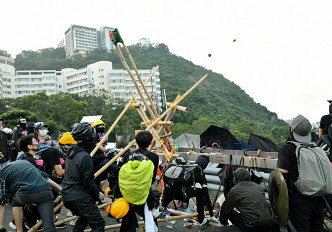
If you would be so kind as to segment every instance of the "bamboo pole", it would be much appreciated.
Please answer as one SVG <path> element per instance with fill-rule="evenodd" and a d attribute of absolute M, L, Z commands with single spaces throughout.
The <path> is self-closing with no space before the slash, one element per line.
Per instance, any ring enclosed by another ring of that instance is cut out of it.
<path fill-rule="evenodd" d="M 135 97 L 137 97 L 138 93 L 136 93 L 133 97 L 131 101 L 127 104 L 123 110 L 114 122 L 100 142 L 98 143 L 91 153 L 90 154 L 92 158 L 96 152 L 105 141 L 106 139 L 115 127 L 119 121 L 130 107 L 132 102 Z M 144 83 L 146 84 L 152 77 L 156 71 L 158 68 L 159 70 L 159 66 L 156 66 L 153 70 L 149 76 L 145 81 Z"/>
<path fill-rule="evenodd" d="M 93 175 L 96 177 L 102 173 L 104 171 L 114 162 L 121 156 L 135 143 L 135 139 L 131 142 L 121 151 L 107 163 L 98 171 Z M 203 81 L 207 78 L 208 75 L 206 74 L 181 97 L 178 97 L 173 104 L 176 105 L 180 102 L 197 87 Z M 154 126 L 164 117 L 172 110 L 174 110 L 174 108 L 168 108 L 166 111 L 155 120 L 151 123 L 152 124 L 145 129 L 145 130 L 149 130 Z"/>
<path fill-rule="evenodd" d="M 164 154 L 166 157 L 168 153 L 169 155 L 169 152 L 167 148 L 161 138 L 160 138 L 158 133 L 154 127 L 151 127 L 152 134 L 154 135 L 154 139 L 157 141 L 158 141 L 159 144 L 158 144 L 160 148 L 161 148 L 164 153 Z M 137 108 L 138 113 L 140 114 L 143 120 L 144 121 L 148 122 L 147 125 L 150 125 L 151 124 L 148 119 L 148 118 L 145 113 L 141 108 Z"/>
<path fill-rule="evenodd" d="M 198 213 L 194 213 L 192 214 L 185 214 L 174 216 L 169 216 L 164 219 L 157 219 L 158 222 L 163 222 L 167 220 L 167 221 L 178 220 L 188 218 L 198 217 Z M 121 227 L 121 224 L 117 224 L 113 225 L 105 226 L 104 230 L 108 230 L 117 229 Z M 145 224 L 145 222 L 143 221 L 139 221 L 138 224 L 140 226 Z M 87 229 L 89 230 L 84 230 L 84 232 L 91 232 L 91 229 Z M 209 214 L 209 212 L 208 211 L 204 211 L 205 215 Z M 212 211 L 215 213 L 216 211 L 217 210 Z"/>
<path fill-rule="evenodd" d="M 42 224 L 42 220 L 39 220 L 32 228 L 31 227 L 29 231 L 28 229 L 28 232 L 33 232 L 37 230 Z M 62 202 L 55 207 L 53 212 L 55 213 L 63 206 L 63 202 Z M 56 203 L 60 201 L 62 197 L 60 194 L 55 200 L 54 202 Z"/>
<path fill-rule="evenodd" d="M 80 217 L 78 216 L 74 216 L 60 220 L 55 223 L 55 226 L 61 225 L 62 224 L 76 219 Z M 98 206 L 99 209 L 103 208 L 111 204 L 113 202 L 111 201 L 105 203 L 103 204 Z"/>
<path fill-rule="evenodd" d="M 143 89 L 146 94 L 146 96 L 147 96 L 150 103 L 152 109 L 156 117 L 158 117 L 158 113 L 151 98 L 149 93 L 146 88 L 140 76 L 134 61 L 127 47 L 123 42 L 122 44 L 127 54 L 132 65 L 134 69 L 138 79 L 140 83 L 143 88 Z"/>
<path fill-rule="evenodd" d="M 149 113 L 153 119 L 154 121 L 156 118 L 156 117 L 150 107 L 147 103 L 137 83 L 137 82 L 125 60 L 118 45 L 115 45 L 115 47 L 122 63 L 124 67 L 127 71 L 133 82 L 137 90 L 137 92 L 141 98 L 142 101 Z"/>
<path fill-rule="evenodd" d="M 177 105 L 176 108 L 176 109 L 181 111 L 186 112 L 188 111 L 187 107 Z M 167 104 L 166 102 L 167 107 L 172 107 L 172 103 L 167 102 Z"/>

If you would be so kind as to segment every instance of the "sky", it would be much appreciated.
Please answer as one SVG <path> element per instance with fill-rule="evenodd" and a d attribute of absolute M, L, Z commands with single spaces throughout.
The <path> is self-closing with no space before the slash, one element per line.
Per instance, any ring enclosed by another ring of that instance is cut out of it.
<path fill-rule="evenodd" d="M 278 114 L 279 119 L 289 120 L 301 113 L 312 122 L 318 122 L 323 115 L 328 113 L 328 99 L 332 99 L 332 0 L 206 0 L 202 1 L 192 0 L 116 0 L 13 0 L 1 2 L 0 39 L 0 49 L 8 51 L 14 57 L 23 50 L 37 50 L 50 47 L 56 47 L 71 24 L 75 24 L 99 29 L 103 26 L 118 28 L 126 45 L 137 43 L 141 37 L 148 37 L 152 43 L 165 43 L 172 53 L 219 73 L 239 86 L 258 103 L 264 106 L 269 110 Z"/>

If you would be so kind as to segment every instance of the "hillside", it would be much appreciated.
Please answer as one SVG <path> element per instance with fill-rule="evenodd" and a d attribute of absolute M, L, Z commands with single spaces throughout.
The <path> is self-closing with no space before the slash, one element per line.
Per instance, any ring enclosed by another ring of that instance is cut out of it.
<path fill-rule="evenodd" d="M 139 70 L 140 69 L 150 69 L 158 64 L 160 68 L 161 89 L 166 89 L 167 101 L 173 101 L 178 94 L 183 94 L 198 80 L 207 73 L 209 75 L 207 79 L 180 104 L 189 108 L 189 112 L 186 113 L 178 112 L 174 115 L 173 120 L 176 124 L 172 127 L 176 136 L 184 132 L 200 134 L 211 124 L 229 128 L 237 138 L 247 140 L 250 132 L 271 138 L 275 141 L 280 144 L 285 137 L 284 133 L 287 123 L 278 119 L 277 114 L 269 111 L 267 108 L 257 103 L 237 85 L 225 78 L 220 74 L 208 70 L 170 52 L 165 44 L 160 44 L 156 46 L 144 47 L 137 45 L 127 46 Z M 63 48 L 54 48 L 40 50 L 36 52 L 30 51 L 22 51 L 16 58 L 15 62 L 16 70 L 46 69 L 59 70 L 66 67 L 77 68 L 81 68 L 91 63 L 102 60 L 108 60 L 112 62 L 114 69 L 124 69 L 116 52 L 108 53 L 102 50 L 97 50 L 90 52 L 86 58 L 78 57 L 69 61 L 65 59 L 65 53 Z M 279 138 L 276 136 L 283 136 Z"/>

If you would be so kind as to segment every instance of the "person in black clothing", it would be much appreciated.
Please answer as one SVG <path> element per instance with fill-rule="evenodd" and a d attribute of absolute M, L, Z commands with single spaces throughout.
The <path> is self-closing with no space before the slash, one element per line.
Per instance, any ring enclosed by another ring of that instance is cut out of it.
<path fill-rule="evenodd" d="M 72 135 L 77 144 L 70 148 L 67 155 L 65 173 L 63 181 L 63 193 L 62 191 L 64 205 L 75 215 L 80 216 L 75 225 L 73 232 L 82 232 L 88 224 L 93 232 L 100 231 L 104 231 L 105 222 L 100 213 L 96 203 L 97 200 L 101 200 L 102 193 L 100 193 L 99 188 L 94 181 L 93 165 L 90 153 L 95 147 L 93 140 L 93 129 L 89 123 L 80 123 L 75 126 L 71 132 Z"/>
<path fill-rule="evenodd" d="M 296 146 L 291 143 L 287 143 L 281 147 L 278 157 L 278 162 L 277 166 L 283 175 L 287 184 L 289 200 L 289 218 L 294 225 L 297 231 L 302 232 L 319 232 L 323 231 L 324 214 L 323 209 L 323 201 L 322 197 L 308 197 L 303 195 L 299 192 L 294 184 L 297 180 L 299 175 L 296 153 Z M 296 116 L 291 123 L 289 141 L 294 141 L 302 143 L 309 143 L 311 140 L 311 124 L 309 120 L 301 115 Z"/>
<path fill-rule="evenodd" d="M 155 181 L 158 167 L 159 163 L 159 159 L 158 155 L 147 150 L 147 149 L 151 143 L 153 138 L 152 134 L 148 131 L 140 131 L 135 137 L 136 142 L 139 148 L 133 152 L 128 152 L 124 155 L 123 162 L 126 163 L 130 160 L 139 159 L 142 155 L 148 158 L 152 162 L 154 166 L 154 170 L 152 180 L 152 185 Z M 132 232 L 136 231 L 136 227 L 138 227 L 137 219 L 135 213 L 136 213 L 142 217 L 144 217 L 144 204 L 142 205 L 131 205 L 128 213 L 122 220 L 120 232 Z M 159 194 L 154 190 L 150 190 L 149 195 L 147 200 L 147 204 L 150 211 L 155 206 L 154 203 L 156 199 L 159 200 Z M 156 224 L 156 218 L 155 222 Z M 116 196 L 119 197 L 121 196 Z"/>
<path fill-rule="evenodd" d="M 280 232 L 280 227 L 274 215 L 270 206 L 266 201 L 263 188 L 259 185 L 251 181 L 249 171 L 243 168 L 240 168 L 235 171 L 233 180 L 235 185 L 226 196 L 225 200 L 220 209 L 220 222 L 226 226 L 228 223 L 228 218 L 234 226 L 238 227 L 242 232 Z M 234 211 L 235 207 L 239 212 Z"/>
<path fill-rule="evenodd" d="M 25 135 L 27 136 L 23 136 L 19 139 L 18 144 L 19 149 L 24 152 L 21 159 L 26 160 L 36 167 L 38 170 L 39 168 L 39 167 L 36 162 L 36 161 L 33 157 L 40 148 L 40 146 L 37 141 L 34 137 L 33 135 Z"/>
<path fill-rule="evenodd" d="M 198 220 L 201 226 L 208 222 L 208 219 L 215 222 L 219 221 L 213 216 L 213 212 L 211 203 L 208 192 L 207 186 L 207 182 L 203 171 L 207 166 L 209 162 L 209 157 L 204 155 L 200 155 L 197 159 L 195 163 L 199 165 L 194 171 L 193 176 L 194 174 L 194 180 L 192 176 L 188 181 L 186 186 L 179 187 L 174 189 L 169 186 L 165 183 L 165 188 L 163 194 L 162 202 L 162 206 L 165 208 L 173 199 L 188 203 L 189 199 L 193 197 L 196 197 L 197 204 Z M 206 205 L 208 209 L 210 214 L 210 218 L 205 218 L 204 213 L 204 206 Z M 198 182 L 201 186 L 196 186 Z M 195 186 L 192 185 L 195 184 Z"/>
<path fill-rule="evenodd" d="M 329 127 L 332 123 L 332 101 L 329 101 L 330 105 L 329 103 L 329 114 L 322 116 L 321 121 L 320 119 L 319 134 L 319 138 L 324 134 L 328 134 L 328 129 Z"/>
<path fill-rule="evenodd" d="M 18 120 L 18 124 L 16 129 L 13 135 L 13 138 L 16 152 L 17 153 L 21 151 L 18 145 L 18 140 L 24 135 L 28 135 L 27 128 L 27 123 L 26 119 L 22 118 Z M 16 154 L 15 158 L 18 155 Z"/>

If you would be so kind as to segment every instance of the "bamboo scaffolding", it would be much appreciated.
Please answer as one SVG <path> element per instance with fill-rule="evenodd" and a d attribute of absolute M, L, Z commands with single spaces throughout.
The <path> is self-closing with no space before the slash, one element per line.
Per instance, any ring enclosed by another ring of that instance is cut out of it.
<path fill-rule="evenodd" d="M 156 117 L 158 117 L 158 113 L 151 98 L 149 93 L 145 87 L 141 78 L 138 71 L 134 61 L 127 47 L 123 42 L 122 44 L 125 50 L 134 69 L 138 79 L 146 95 L 147 96 L 150 103 L 150 105 Z"/>
<path fill-rule="evenodd" d="M 90 154 L 92 158 L 96 152 L 105 141 L 106 139 L 115 127 L 119 121 L 130 107 L 132 107 L 132 103 L 135 98 L 137 97 L 138 93 L 136 93 L 133 97 L 131 101 L 127 104 L 123 110 L 114 122 L 100 142 L 98 143 L 91 153 Z M 159 69 L 159 66 L 156 66 L 153 70 L 149 76 L 145 81 L 143 84 L 143 85 L 147 83 L 152 77 L 156 71 L 157 70 Z"/>
<path fill-rule="evenodd" d="M 161 138 L 160 138 L 158 133 L 154 127 L 151 127 L 151 133 L 153 134 L 154 138 L 158 143 L 159 146 L 163 152 L 166 157 L 168 157 L 169 153 L 168 149 L 167 148 Z M 147 122 L 147 126 L 150 126 L 151 124 L 147 116 L 143 110 L 142 110 L 141 107 L 137 108 L 136 108 L 141 117 L 142 117 L 143 121 L 145 121 Z"/>
<path fill-rule="evenodd" d="M 121 156 L 135 143 L 135 139 L 132 141 L 121 151 L 107 163 L 98 171 L 93 175 L 96 177 L 102 173 L 104 171 L 114 162 Z M 206 74 L 185 93 L 182 97 L 178 97 L 173 104 L 176 106 L 180 102 L 187 96 L 200 84 L 206 79 L 208 75 Z M 171 111 L 175 109 L 172 107 L 173 108 L 169 108 L 161 115 L 155 120 L 151 123 L 152 124 L 145 129 L 145 130 L 149 130 L 154 126 L 164 117 Z"/>
<path fill-rule="evenodd" d="M 124 67 L 127 71 L 133 82 L 141 99 L 142 100 L 144 105 L 153 119 L 154 120 L 156 119 L 156 115 L 154 115 L 154 113 L 151 109 L 149 105 L 147 103 L 137 83 L 137 82 L 125 60 L 120 49 L 118 45 L 115 45 L 116 50 Z"/>

